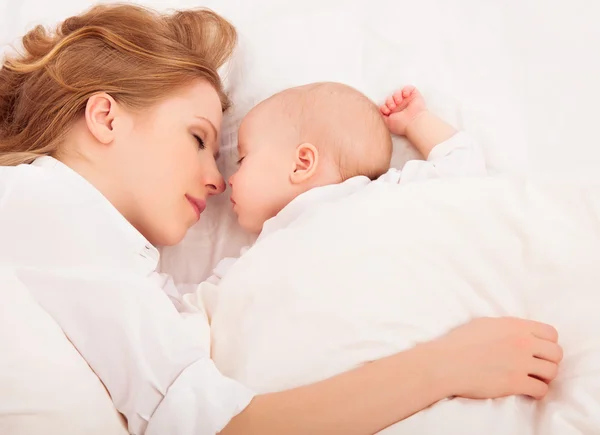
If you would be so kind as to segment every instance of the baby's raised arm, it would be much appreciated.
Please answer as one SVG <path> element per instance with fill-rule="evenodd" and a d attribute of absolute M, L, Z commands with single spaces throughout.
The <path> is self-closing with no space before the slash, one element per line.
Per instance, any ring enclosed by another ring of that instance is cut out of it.
<path fill-rule="evenodd" d="M 387 99 L 385 104 L 380 108 L 390 132 L 397 135 L 406 137 L 426 159 L 435 146 L 446 141 L 456 134 L 458 130 L 428 110 L 421 94 L 414 86 L 406 86 Z"/>
<path fill-rule="evenodd" d="M 486 174 L 485 160 L 479 146 L 466 134 L 461 132 L 427 109 L 424 99 L 416 88 L 412 86 L 406 86 L 388 98 L 380 110 L 391 133 L 406 137 L 424 157 L 425 161 L 416 160 L 407 163 L 402 172 L 402 180 L 407 181 L 434 178 L 458 176 L 478 176 Z"/>

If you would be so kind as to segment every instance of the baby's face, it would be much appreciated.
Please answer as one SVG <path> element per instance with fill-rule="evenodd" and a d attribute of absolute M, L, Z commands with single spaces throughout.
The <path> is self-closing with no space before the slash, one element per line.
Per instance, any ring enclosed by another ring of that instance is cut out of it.
<path fill-rule="evenodd" d="M 238 134 L 238 150 L 239 154 L 238 169 L 229 179 L 232 190 L 231 199 L 233 206 L 233 211 L 237 214 L 239 223 L 246 230 L 258 234 L 262 229 L 264 223 L 282 210 L 295 196 L 294 187 L 290 181 L 290 172 L 293 171 L 294 147 L 287 143 L 290 139 L 289 126 L 284 125 L 280 117 L 270 116 L 268 107 L 257 111 L 252 111 L 243 121 Z"/>

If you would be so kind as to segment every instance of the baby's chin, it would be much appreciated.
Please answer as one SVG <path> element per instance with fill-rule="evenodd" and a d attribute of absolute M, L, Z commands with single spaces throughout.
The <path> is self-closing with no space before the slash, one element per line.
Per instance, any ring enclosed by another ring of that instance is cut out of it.
<path fill-rule="evenodd" d="M 237 215 L 237 220 L 240 227 L 245 231 L 252 234 L 258 235 L 262 230 L 264 222 L 257 223 L 257 222 L 250 219 L 242 214 L 241 214 L 236 211 L 233 212 Z"/>

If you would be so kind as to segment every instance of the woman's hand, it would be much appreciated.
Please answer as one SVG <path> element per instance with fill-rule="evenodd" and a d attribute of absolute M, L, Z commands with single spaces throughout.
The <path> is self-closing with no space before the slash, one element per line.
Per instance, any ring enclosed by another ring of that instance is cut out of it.
<path fill-rule="evenodd" d="M 553 327 L 545 324 L 527 320 L 506 317 L 504 318 L 480 318 L 457 328 L 438 340 L 427 344 L 436 346 L 447 363 L 441 365 L 451 395 L 475 399 L 497 398 L 512 395 L 526 395 L 540 400 L 546 395 L 549 383 L 557 376 L 559 364 L 562 358 L 562 349 L 557 343 L 559 334 Z"/>
<path fill-rule="evenodd" d="M 459 327 L 439 339 L 421 344 L 405 351 L 370 363 L 320 382 L 286 391 L 256 396 L 249 406 L 229 423 L 220 435 L 363 435 L 376 433 L 447 397 L 454 395 L 469 398 L 492 398 L 520 394 L 541 398 L 546 394 L 548 382 L 556 376 L 556 367 L 562 356 L 562 350 L 557 344 L 557 331 L 550 326 L 535 322 L 510 318 L 482 318 Z"/>

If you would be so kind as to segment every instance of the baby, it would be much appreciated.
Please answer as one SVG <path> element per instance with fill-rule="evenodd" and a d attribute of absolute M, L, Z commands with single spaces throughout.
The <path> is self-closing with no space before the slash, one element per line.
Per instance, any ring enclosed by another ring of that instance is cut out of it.
<path fill-rule="evenodd" d="M 271 97 L 254 107 L 243 120 L 238 136 L 239 167 L 229 180 L 232 189 L 231 201 L 240 225 L 246 230 L 259 235 L 257 241 L 290 224 L 301 214 L 321 202 L 326 202 L 348 195 L 372 182 L 404 183 L 441 177 L 486 175 L 485 163 L 481 151 L 466 134 L 461 133 L 428 110 L 419 91 L 410 85 L 396 92 L 379 108 L 363 94 L 349 86 L 337 83 L 316 83 L 285 90 Z M 237 259 L 225 257 L 215 268 L 211 277 L 195 292 L 184 296 L 184 307 L 194 312 L 203 311 L 209 320 L 216 304 L 218 291 L 216 286 Z M 392 155 L 392 141 L 390 133 L 406 137 L 427 160 L 410 160 L 401 170 L 389 169 Z M 209 341 L 210 331 L 205 327 L 204 336 Z"/>
<path fill-rule="evenodd" d="M 297 197 L 313 189 L 339 184 L 358 176 L 375 180 L 385 175 L 382 180 L 402 183 L 438 177 L 485 174 L 485 164 L 479 149 L 462 134 L 427 110 L 424 100 L 416 88 L 408 86 L 390 96 L 384 105 L 379 108 L 363 94 L 348 86 L 336 83 L 317 83 L 285 90 L 269 98 L 253 108 L 243 121 L 239 131 L 239 168 L 229 181 L 232 189 L 231 200 L 241 226 L 249 232 L 260 234 L 265 223 L 276 216 Z M 389 170 L 392 153 L 392 143 L 390 132 L 407 138 L 427 160 L 408 162 L 402 170 Z"/>
<path fill-rule="evenodd" d="M 266 272 L 269 268 L 295 262 L 292 253 L 298 248 L 305 253 L 310 244 L 298 247 L 295 239 L 276 232 L 281 229 L 291 229 L 288 233 L 302 236 L 303 223 L 317 221 L 323 208 L 369 187 L 381 192 L 398 192 L 372 183 L 402 183 L 439 177 L 485 175 L 485 164 L 479 149 L 466 136 L 427 110 L 421 94 L 414 87 L 406 87 L 392 95 L 380 109 L 360 92 L 341 84 L 319 83 L 286 90 L 260 103 L 244 119 L 239 131 L 239 168 L 230 179 L 233 209 L 245 229 L 259 234 L 254 250 L 247 254 L 242 250 L 243 260 L 227 258 L 218 263 L 211 278 L 183 296 L 180 312 L 189 313 L 202 346 L 209 350 L 221 372 L 261 392 L 270 392 L 315 381 L 406 347 L 413 340 L 421 339 L 437 327 L 418 321 L 418 333 L 405 334 L 407 322 L 398 321 L 383 304 L 402 304 L 402 292 L 389 289 L 403 286 L 398 274 L 385 274 L 388 268 L 371 267 L 381 256 L 374 255 L 366 269 L 382 271 L 379 281 L 371 280 L 370 273 L 348 273 L 345 280 L 339 279 L 344 267 L 341 261 L 316 271 L 299 266 L 303 276 L 299 281 L 293 270 Z M 392 152 L 391 133 L 406 136 L 427 160 L 409 161 L 401 170 L 389 169 Z M 279 340 L 289 341 L 300 348 L 309 341 L 310 352 L 301 352 L 302 358 L 291 357 L 299 364 L 289 364 L 284 354 L 278 354 Z M 336 283 L 340 283 L 356 303 L 340 306 L 337 314 L 331 311 L 336 299 Z M 283 329 L 300 327 L 296 336 L 289 336 L 285 333 L 262 334 L 277 324 Z M 453 325 L 464 310 L 443 319 L 441 325 Z M 364 327 L 358 335 L 343 326 L 355 323 Z M 311 307 L 317 299 L 327 308 L 325 313 Z M 322 247 L 331 255 L 344 254 L 330 245 Z M 359 294 L 372 303 L 369 309 L 361 306 Z M 355 230 L 366 229 L 364 215 Z M 274 240 L 278 241 L 271 250 L 260 250 Z M 305 318 L 309 325 L 304 329 L 296 321 Z M 324 262 L 332 258 L 326 254 L 316 257 Z M 348 285 L 348 278 L 358 280 L 357 286 Z M 334 279 L 318 283 L 326 274 Z M 323 341 L 313 340 L 316 334 L 323 334 Z M 333 229 L 331 220 L 321 228 Z M 363 285 L 366 276 L 374 287 Z M 354 244 L 348 243 L 341 249 L 352 249 Z M 278 320 L 278 316 L 290 317 L 289 321 Z M 399 268 L 406 267 L 399 255 Z M 406 282 L 414 284 L 417 274 Z M 273 256 L 285 259 L 279 264 Z M 278 255 L 277 249 L 289 250 Z M 291 227 L 297 222 L 296 233 Z M 291 299 L 291 304 L 279 303 Z M 320 352 L 329 353 L 325 359 Z"/>

